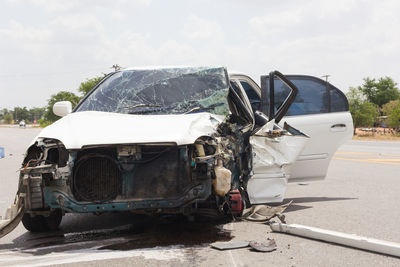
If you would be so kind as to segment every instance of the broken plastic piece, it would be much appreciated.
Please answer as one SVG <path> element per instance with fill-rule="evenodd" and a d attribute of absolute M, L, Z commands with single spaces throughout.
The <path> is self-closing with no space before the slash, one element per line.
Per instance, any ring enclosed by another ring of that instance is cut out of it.
<path fill-rule="evenodd" d="M 257 251 L 264 252 L 269 252 L 273 251 L 277 249 L 277 247 L 276 243 L 274 239 L 270 239 L 265 242 L 261 242 L 253 241 L 249 242 L 250 247 Z"/>
<path fill-rule="evenodd" d="M 211 247 L 221 250 L 235 249 L 247 247 L 249 246 L 249 242 L 245 241 L 240 241 L 238 242 L 216 242 L 211 244 L 210 243 Z"/>
<path fill-rule="evenodd" d="M 324 241 L 361 249 L 384 254 L 400 257 L 400 244 L 395 242 L 384 241 L 376 239 L 359 236 L 353 234 L 349 234 L 312 227 L 295 224 L 272 223 L 270 226 L 273 231 L 278 232 L 286 233 L 295 235 Z"/>

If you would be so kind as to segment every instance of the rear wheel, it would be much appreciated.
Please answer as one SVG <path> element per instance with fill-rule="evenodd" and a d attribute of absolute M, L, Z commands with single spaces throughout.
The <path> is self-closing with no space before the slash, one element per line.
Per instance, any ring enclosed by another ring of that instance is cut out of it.
<path fill-rule="evenodd" d="M 51 211 L 49 216 L 37 215 L 32 215 L 28 213 L 23 214 L 22 222 L 24 226 L 28 231 L 33 232 L 44 232 L 53 231 L 57 230 L 59 225 L 60 225 L 62 218 L 62 212 L 60 209 L 56 209 Z"/>

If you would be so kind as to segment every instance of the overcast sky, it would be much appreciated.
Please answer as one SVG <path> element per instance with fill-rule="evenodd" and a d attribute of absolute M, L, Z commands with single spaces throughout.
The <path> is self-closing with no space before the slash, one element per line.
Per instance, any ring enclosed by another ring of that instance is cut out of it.
<path fill-rule="evenodd" d="M 29 0 L 2 0 L 0 6 L 0 108 L 12 108 L 16 106 L 37 107 L 45 106 L 50 95 L 62 90 L 77 92 L 78 85 L 84 80 L 111 71 L 111 66 L 116 63 L 124 67 L 160 65 L 226 65 L 228 70 L 238 71 L 248 74 L 258 82 L 260 75 L 276 69 L 286 74 L 332 75 L 329 81 L 345 92 L 349 86 L 361 85 L 364 77 L 391 76 L 396 82 L 400 82 L 400 1 L 357 1 L 345 0 L 325 1 L 319 0 L 305 1 L 221 0 L 169 1 L 161 0 L 65 0 L 61 1 Z"/>

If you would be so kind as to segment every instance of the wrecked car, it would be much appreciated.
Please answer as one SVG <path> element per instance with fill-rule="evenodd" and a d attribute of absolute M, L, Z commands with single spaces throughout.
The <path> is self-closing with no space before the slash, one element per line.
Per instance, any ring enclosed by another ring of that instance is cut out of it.
<path fill-rule="evenodd" d="M 187 67 L 180 68 L 128 69 L 114 72 L 108 75 L 88 93 L 73 110 L 70 102 L 65 101 L 56 103 L 53 108 L 54 113 L 62 118 L 41 131 L 28 149 L 20 171 L 19 187 L 14 205 L 9 210 L 0 227 L 0 236 L 10 231 L 21 220 L 26 229 L 33 232 L 54 230 L 58 227 L 65 213 L 100 213 L 116 211 L 126 211 L 138 213 L 221 214 L 240 215 L 244 208 L 254 204 L 282 202 L 288 182 L 319 180 L 325 177 L 330 159 L 338 147 L 352 136 L 353 126 L 346 97 L 340 90 L 318 78 L 301 75 L 283 75 L 277 71 L 261 77 L 261 87 L 248 76 L 240 74 L 229 74 L 225 67 Z"/>

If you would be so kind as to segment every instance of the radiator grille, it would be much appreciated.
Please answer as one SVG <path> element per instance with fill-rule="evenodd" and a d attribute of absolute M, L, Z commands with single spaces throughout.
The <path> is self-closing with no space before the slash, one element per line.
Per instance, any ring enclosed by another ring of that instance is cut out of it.
<path fill-rule="evenodd" d="M 91 155 L 89 154 L 78 160 L 77 164 L 75 165 L 73 181 L 73 190 L 75 198 L 79 201 L 98 201 L 102 202 L 114 199 L 121 191 L 122 184 L 121 179 L 121 172 L 115 160 L 105 155 Z"/>

